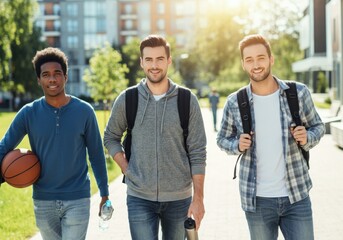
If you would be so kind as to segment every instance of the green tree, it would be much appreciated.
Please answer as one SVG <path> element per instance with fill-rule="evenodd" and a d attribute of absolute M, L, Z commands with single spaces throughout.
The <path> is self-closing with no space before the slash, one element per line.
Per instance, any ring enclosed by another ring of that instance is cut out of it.
<path fill-rule="evenodd" d="M 37 86 L 36 75 L 32 64 L 31 64 L 33 56 L 35 55 L 37 51 L 47 47 L 47 43 L 40 41 L 41 35 L 41 31 L 38 27 L 34 26 L 32 33 L 27 35 L 27 37 L 23 39 L 19 45 L 14 42 L 11 45 L 11 49 L 13 54 L 12 59 L 12 80 L 14 84 L 12 91 L 14 95 L 21 93 L 30 93 L 31 96 L 34 97 L 41 95 L 41 89 Z"/>
<path fill-rule="evenodd" d="M 125 77 L 125 73 L 127 73 L 128 69 L 126 65 L 121 63 L 122 59 L 121 54 L 117 51 L 113 49 L 109 43 L 106 43 L 104 47 L 96 50 L 94 54 L 90 60 L 90 68 L 86 70 L 84 75 L 84 79 L 87 84 L 89 88 L 91 97 L 96 101 L 104 101 L 105 103 L 114 100 L 118 96 L 120 92 L 124 90 L 127 86 L 128 81 Z"/>
<path fill-rule="evenodd" d="M 241 69 L 240 60 L 240 55 L 238 49 L 238 44 L 243 36 L 243 27 L 237 20 L 236 14 L 239 14 L 239 10 L 235 11 L 231 9 L 221 9 L 214 12 L 209 12 L 207 16 L 205 16 L 207 24 L 206 26 L 198 29 L 195 39 L 195 43 L 192 48 L 188 50 L 189 54 L 189 58 L 185 60 L 188 63 L 186 71 L 192 74 L 190 78 L 196 83 L 195 87 L 206 85 L 216 88 L 221 95 L 226 95 L 232 91 L 232 85 L 236 90 L 246 78 L 246 77 Z"/>
<path fill-rule="evenodd" d="M 0 87 L 5 90 L 12 90 L 8 88 L 15 87 L 15 85 L 7 80 L 11 80 L 12 63 L 12 59 L 13 55 L 11 50 L 11 45 L 15 44 L 18 45 L 22 44 L 29 34 L 30 35 L 32 33 L 33 19 L 35 11 L 37 4 L 35 0 L 2 0 L 0 3 L 0 71 Z"/>
<path fill-rule="evenodd" d="M 298 40 L 294 35 L 285 33 L 287 34 L 281 34 L 277 39 L 273 39 L 270 41 L 272 50 L 275 60 L 272 72 L 277 76 L 282 79 L 287 79 L 292 80 L 296 78 L 295 74 L 292 70 L 292 63 L 293 63 L 301 59 L 303 55 L 302 51 L 299 48 Z"/>
<path fill-rule="evenodd" d="M 197 58 L 199 62 L 198 69 L 202 76 L 206 78 L 208 82 L 214 81 L 225 68 L 230 68 L 235 65 L 235 62 L 239 61 L 239 57 L 237 47 L 238 47 L 238 43 L 242 37 L 241 27 L 235 20 L 235 13 L 228 10 L 223 10 L 215 13 L 210 13 L 207 18 L 208 25 L 204 28 L 200 29 L 197 35 L 196 49 L 193 50 L 197 53 Z"/>
<path fill-rule="evenodd" d="M 126 77 L 129 81 L 128 86 L 132 86 L 136 84 L 140 79 L 144 77 L 144 73 L 140 66 L 140 48 L 139 50 L 140 43 L 140 39 L 136 38 L 134 38 L 126 44 L 122 46 L 120 50 L 122 54 L 123 63 L 124 63 L 129 67 L 130 71 L 126 73 Z"/>

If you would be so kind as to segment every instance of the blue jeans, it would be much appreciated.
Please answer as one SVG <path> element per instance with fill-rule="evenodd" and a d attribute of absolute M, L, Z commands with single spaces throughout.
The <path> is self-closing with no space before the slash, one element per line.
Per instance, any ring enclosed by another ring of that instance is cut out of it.
<path fill-rule="evenodd" d="M 90 198 L 85 198 L 81 199 L 64 201 L 66 200 L 46 200 L 48 201 L 34 199 L 34 209 L 36 220 L 36 224 L 40 231 L 43 239 L 54 240 L 80 240 L 86 238 L 87 229 L 89 221 L 90 209 Z"/>
<path fill-rule="evenodd" d="M 314 235 L 312 213 L 310 197 L 308 197 L 291 205 L 288 197 L 272 198 L 256 197 L 256 212 L 245 212 L 250 232 L 250 236 L 251 240 L 277 240 L 278 234 L 278 229 L 279 225 L 285 240 L 314 240 Z"/>
<path fill-rule="evenodd" d="M 164 240 L 185 240 L 185 235 L 184 222 L 187 218 L 188 211 L 191 201 L 191 197 L 183 200 L 167 202 L 160 202 L 150 201 L 128 195 L 127 200 L 128 214 L 130 229 L 132 240 L 158 240 L 159 224 L 160 221 Z"/>

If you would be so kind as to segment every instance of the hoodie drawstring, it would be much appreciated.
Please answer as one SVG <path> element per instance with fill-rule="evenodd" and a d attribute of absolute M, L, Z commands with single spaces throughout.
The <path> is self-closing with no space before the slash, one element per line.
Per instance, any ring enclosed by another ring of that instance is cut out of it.
<path fill-rule="evenodd" d="M 150 98 L 150 96 L 148 92 L 147 96 L 148 94 L 146 104 L 144 109 L 140 124 L 141 125 L 142 125 L 146 112 L 149 102 Z"/>
<path fill-rule="evenodd" d="M 168 98 L 167 96 L 164 104 L 164 106 L 162 115 L 161 124 L 161 134 L 162 136 L 163 128 L 164 118 L 167 104 Z"/>

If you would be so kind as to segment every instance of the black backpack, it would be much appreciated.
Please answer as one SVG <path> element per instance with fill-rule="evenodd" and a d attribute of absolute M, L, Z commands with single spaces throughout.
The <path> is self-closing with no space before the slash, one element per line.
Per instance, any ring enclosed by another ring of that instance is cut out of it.
<path fill-rule="evenodd" d="M 127 124 L 128 126 L 126 130 L 126 135 L 123 142 L 125 153 L 127 160 L 129 161 L 131 155 L 131 151 L 132 135 L 131 133 L 134 126 L 138 105 L 138 90 L 137 86 L 133 86 L 135 87 L 128 88 L 125 93 L 125 104 Z M 187 145 L 188 129 L 189 120 L 190 104 L 191 91 L 187 89 L 179 86 L 178 93 L 178 98 L 177 102 L 180 121 L 180 124 L 183 130 L 184 143 L 186 152 L 188 153 Z M 125 175 L 122 181 L 125 182 Z"/>
<path fill-rule="evenodd" d="M 251 114 L 249 102 L 247 94 L 246 86 L 238 91 L 237 96 L 238 103 L 244 132 L 250 134 L 251 130 Z M 296 83 L 289 81 L 285 83 L 290 87 L 286 91 L 287 100 L 293 120 L 297 127 L 303 125 L 300 118 L 299 109 L 298 95 L 297 94 Z M 299 147 L 300 148 L 306 162 L 308 168 L 309 170 L 309 152 L 304 150 L 303 148 Z M 237 159 L 234 170 L 234 175 L 233 179 L 237 178 L 236 177 L 236 172 L 237 164 L 242 154 L 240 154 Z"/>

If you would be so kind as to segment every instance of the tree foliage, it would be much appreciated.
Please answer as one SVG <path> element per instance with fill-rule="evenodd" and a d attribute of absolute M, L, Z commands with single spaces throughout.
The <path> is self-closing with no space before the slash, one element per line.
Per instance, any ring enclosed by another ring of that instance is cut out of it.
<path fill-rule="evenodd" d="M 131 86 L 135 85 L 139 80 L 139 79 L 144 77 L 144 73 L 141 68 L 140 65 L 140 48 L 139 50 L 140 43 L 140 39 L 136 38 L 133 38 L 130 42 L 123 46 L 122 46 L 121 50 L 123 61 L 128 67 L 131 71 L 127 72 L 126 77 L 129 81 L 128 85 Z"/>
<path fill-rule="evenodd" d="M 35 10 L 37 5 L 36 1 L 32 0 L 4 0 L 0 2 L 0 69 L 0 86 L 4 89 L 8 88 L 15 85 L 13 82 L 10 86 L 7 80 L 11 80 L 11 75 L 12 59 L 13 55 L 11 46 L 23 44 L 32 32 L 33 24 L 33 18 Z"/>
<path fill-rule="evenodd" d="M 207 20 L 208 24 L 205 28 L 199 29 L 197 36 L 194 52 L 196 52 L 199 63 L 199 70 L 203 77 L 207 78 L 208 83 L 214 81 L 224 69 L 229 68 L 235 65 L 235 62 L 239 61 L 238 49 L 238 43 L 242 37 L 241 27 L 235 20 L 233 12 L 228 10 L 211 13 L 207 16 Z"/>
<path fill-rule="evenodd" d="M 34 26 L 31 34 L 28 34 L 26 38 L 21 41 L 21 44 L 12 43 L 11 47 L 13 55 L 12 58 L 12 80 L 14 84 L 12 91 L 16 94 L 23 93 L 30 93 L 31 97 L 35 97 L 41 94 L 41 88 L 37 87 L 36 75 L 32 63 L 32 59 L 36 53 L 36 51 L 47 47 L 47 43 L 40 41 L 41 35 L 41 30 L 35 26 Z"/>
<path fill-rule="evenodd" d="M 128 80 L 125 78 L 125 74 L 129 71 L 126 65 L 121 63 L 122 59 L 121 54 L 117 51 L 113 49 L 109 43 L 106 43 L 104 47 L 96 50 L 93 56 L 90 60 L 90 68 L 86 70 L 84 75 L 84 79 L 87 84 L 89 88 L 91 97 L 96 101 L 104 100 L 107 101 L 111 101 L 115 99 L 119 94 L 122 91 L 127 87 Z"/>

